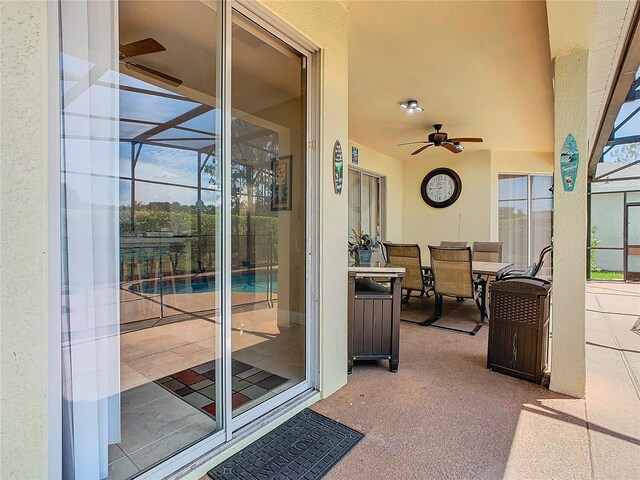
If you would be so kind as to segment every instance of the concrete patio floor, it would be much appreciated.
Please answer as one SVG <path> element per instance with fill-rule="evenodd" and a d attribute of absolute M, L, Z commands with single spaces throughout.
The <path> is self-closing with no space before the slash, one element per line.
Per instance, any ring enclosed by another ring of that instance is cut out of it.
<path fill-rule="evenodd" d="M 365 438 L 327 475 L 328 479 L 509 479 L 640 479 L 640 335 L 630 331 L 640 318 L 640 285 L 594 283 L 587 286 L 587 400 L 567 397 L 530 383 L 486 370 L 487 326 L 475 337 L 403 322 L 401 326 L 401 357 L 399 373 L 391 374 L 382 362 L 356 366 L 346 386 L 313 407 L 317 411 L 365 433 Z M 477 310 L 472 302 L 445 301 L 443 324 L 451 317 L 472 327 L 477 318 Z M 403 318 L 423 319 L 433 311 L 433 298 L 425 301 L 415 300 L 403 312 Z"/>

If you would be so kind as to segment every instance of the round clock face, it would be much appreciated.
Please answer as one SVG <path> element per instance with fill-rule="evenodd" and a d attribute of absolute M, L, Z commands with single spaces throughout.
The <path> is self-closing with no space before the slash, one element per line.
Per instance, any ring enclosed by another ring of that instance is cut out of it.
<path fill-rule="evenodd" d="M 462 186 L 459 176 L 453 170 L 445 168 L 440 168 L 434 170 L 425 176 L 421 186 L 421 193 L 425 202 L 432 207 L 441 208 L 448 206 L 454 203 L 460 195 Z"/>

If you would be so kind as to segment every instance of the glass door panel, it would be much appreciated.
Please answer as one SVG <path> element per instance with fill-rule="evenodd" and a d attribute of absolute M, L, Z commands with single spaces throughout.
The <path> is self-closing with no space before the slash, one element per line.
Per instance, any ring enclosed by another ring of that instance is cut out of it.
<path fill-rule="evenodd" d="M 640 281 L 640 205 L 627 205 L 627 252 L 625 280 L 630 281 Z"/>
<path fill-rule="evenodd" d="M 537 262 L 542 249 L 551 244 L 552 232 L 553 200 L 551 189 L 553 180 L 553 176 L 530 176 L 530 191 L 531 195 L 530 206 L 530 264 Z M 548 257 L 538 275 L 542 277 L 550 277 L 552 270 L 551 256 Z"/>
<path fill-rule="evenodd" d="M 231 218 L 232 364 L 232 404 L 234 416 L 244 412 L 306 379 L 306 74 L 305 58 L 278 39 L 240 14 L 234 11 L 232 32 L 231 97 L 232 110 L 231 131 Z"/>
<path fill-rule="evenodd" d="M 217 146 L 220 130 L 218 99 L 216 9 L 201 2 L 119 1 L 120 85 L 120 350 L 122 401 L 122 440 L 109 448 L 113 471 L 120 471 L 130 461 L 139 471 L 154 464 L 220 429 L 221 382 L 220 353 L 221 330 L 220 315 L 221 254 L 220 243 L 221 209 L 220 155 Z"/>
<path fill-rule="evenodd" d="M 349 212 L 348 210 L 349 233 L 349 238 L 352 237 L 354 230 L 356 231 L 360 228 L 362 223 L 361 216 L 362 205 L 361 196 L 361 174 L 359 171 L 352 169 L 348 169 L 348 179 L 349 185 L 348 196 Z"/>
<path fill-rule="evenodd" d="M 528 175 L 499 175 L 499 191 L 498 208 L 499 238 L 503 243 L 503 259 L 515 264 L 517 268 L 526 268 L 529 264 L 528 233 L 529 212 L 528 203 Z"/>

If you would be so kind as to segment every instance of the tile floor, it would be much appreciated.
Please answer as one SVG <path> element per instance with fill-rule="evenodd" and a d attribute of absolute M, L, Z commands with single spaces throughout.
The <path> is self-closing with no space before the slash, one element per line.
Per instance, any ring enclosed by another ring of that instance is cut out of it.
<path fill-rule="evenodd" d="M 126 478 L 216 431 L 216 420 L 202 410 L 201 398 L 180 398 L 156 383 L 160 379 L 208 364 L 215 365 L 219 350 L 220 326 L 218 317 L 214 314 L 184 314 L 186 297 L 195 295 L 175 295 L 180 298 L 181 306 L 166 305 L 165 314 L 175 313 L 174 317 L 159 321 L 145 321 L 144 328 L 130 330 L 121 334 L 121 410 L 122 442 L 109 448 L 109 480 L 117 480 Z M 265 371 L 290 381 L 266 388 L 252 384 L 240 385 L 241 378 L 234 378 L 235 387 L 252 387 L 251 391 L 235 393 L 233 406 L 235 415 L 303 380 L 305 373 L 305 327 L 294 323 L 278 326 L 277 308 L 269 308 L 264 304 L 253 308 L 235 309 L 232 318 L 232 358 L 236 364 L 241 362 L 258 373 Z M 148 300 L 141 302 L 123 295 L 125 307 L 139 313 L 141 305 L 145 305 L 141 317 L 154 309 Z M 214 385 L 204 385 L 201 390 L 210 391 Z"/>

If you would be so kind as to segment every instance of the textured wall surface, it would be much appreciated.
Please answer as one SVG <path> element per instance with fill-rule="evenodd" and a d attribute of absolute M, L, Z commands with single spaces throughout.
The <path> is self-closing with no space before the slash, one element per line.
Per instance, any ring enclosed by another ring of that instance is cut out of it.
<path fill-rule="evenodd" d="M 385 177 L 384 220 L 383 226 L 384 230 L 384 239 L 390 241 L 398 243 L 402 242 L 403 232 L 402 214 L 403 202 L 402 196 L 403 192 L 403 175 L 404 167 L 402 161 L 397 160 L 358 144 L 354 142 L 349 142 L 349 146 L 346 156 L 350 167 L 353 166 L 362 170 L 380 175 Z M 351 146 L 355 146 L 359 148 L 359 163 L 356 167 L 351 162 Z"/>
<path fill-rule="evenodd" d="M 403 242 L 420 244 L 424 264 L 428 264 L 429 254 L 428 245 L 438 245 L 442 241 L 468 241 L 470 246 L 473 241 L 490 241 L 490 226 L 489 217 L 492 206 L 490 202 L 491 166 L 491 152 L 487 150 L 471 150 L 455 155 L 443 148 L 432 148 L 424 153 L 404 162 L 403 189 Z M 449 167 L 460 176 L 462 183 L 462 192 L 460 198 L 450 207 L 439 209 L 428 206 L 421 197 L 420 186 L 426 174 L 438 167 Z"/>
<path fill-rule="evenodd" d="M 564 141 L 569 133 L 573 134 L 577 143 L 580 159 L 579 168 L 573 192 L 564 192 L 562 177 L 556 174 L 554 182 L 554 275 L 553 334 L 550 389 L 577 397 L 585 396 L 586 371 L 585 346 L 585 288 L 587 213 L 586 193 L 587 189 L 588 148 L 587 129 L 587 84 L 588 50 L 581 50 L 555 59 L 555 168 L 560 172 L 560 155 Z"/>
<path fill-rule="evenodd" d="M 47 269 L 47 190 L 46 103 L 46 2 L 3 2 L 0 7 L 1 31 L 1 75 L 0 100 L 1 104 L 0 139 L 0 271 L 1 405 L 0 409 L 1 449 L 0 479 L 34 479 L 47 478 Z"/>

